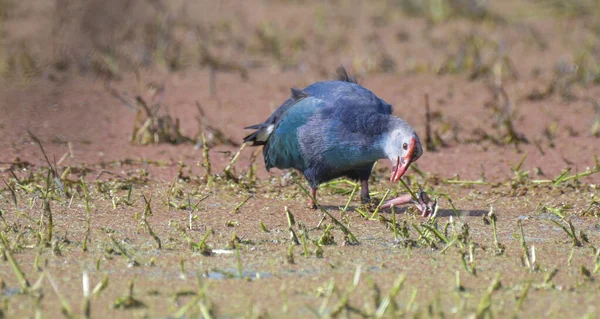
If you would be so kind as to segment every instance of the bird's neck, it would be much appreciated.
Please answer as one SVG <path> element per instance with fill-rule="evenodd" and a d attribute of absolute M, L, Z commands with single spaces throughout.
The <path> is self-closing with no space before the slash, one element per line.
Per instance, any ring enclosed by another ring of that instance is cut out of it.
<path fill-rule="evenodd" d="M 328 149 L 325 158 L 327 158 L 331 165 L 339 168 L 343 170 L 347 168 L 351 168 L 363 164 L 367 164 L 375 162 L 380 159 L 386 158 L 382 145 L 377 139 L 368 143 L 363 143 L 359 145 L 353 142 L 345 143 L 340 143 L 335 146 Z"/>

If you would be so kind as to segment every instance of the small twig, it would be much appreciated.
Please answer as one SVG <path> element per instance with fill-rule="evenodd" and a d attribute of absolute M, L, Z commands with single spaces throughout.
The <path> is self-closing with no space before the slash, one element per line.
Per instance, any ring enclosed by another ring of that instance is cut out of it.
<path fill-rule="evenodd" d="M 352 200 L 355 194 L 359 187 L 358 183 L 356 183 L 350 195 L 346 204 L 342 210 L 342 212 L 346 212 L 347 211 Z"/>
<path fill-rule="evenodd" d="M 535 267 L 534 263 L 531 261 L 525 240 L 525 237 L 523 229 L 521 220 L 518 220 L 518 224 L 520 231 L 521 236 L 520 241 L 523 250 L 523 254 L 525 262 L 527 266 L 530 270 L 532 272 L 534 271 Z"/>
<path fill-rule="evenodd" d="M 235 207 L 232 211 L 232 213 L 239 213 L 239 211 L 244 204 L 251 198 L 254 196 L 252 195 L 250 195 L 247 197 Z"/>
<path fill-rule="evenodd" d="M 292 214 L 289 210 L 287 206 L 285 206 L 284 209 L 287 218 L 288 226 L 288 230 L 290 233 L 290 238 L 296 245 L 300 245 L 300 241 L 299 241 L 298 237 L 293 229 L 293 225 L 295 224 L 295 220 Z"/>
<path fill-rule="evenodd" d="M 30 130 L 27 131 L 30 137 L 38 146 L 42 152 L 43 155 L 48 165 L 54 176 L 54 177 L 58 177 L 60 175 L 58 175 L 56 170 L 52 165 L 48 158 L 46 153 L 41 142 Z"/>
<path fill-rule="evenodd" d="M 402 177 L 399 181 L 404 187 L 411 195 L 412 199 L 417 202 L 418 202 L 418 197 L 416 195 L 408 186 L 403 180 Z"/>
<path fill-rule="evenodd" d="M 377 214 L 378 213 L 381 206 L 382 206 L 390 191 L 389 188 L 384 195 L 380 202 L 371 216 L 370 219 L 374 219 Z"/>
<path fill-rule="evenodd" d="M 61 303 L 61 311 L 65 317 L 70 318 L 75 318 L 71 307 L 67 300 L 61 293 L 57 285 L 50 274 L 48 272 L 46 275 L 48 280 L 50 283 L 52 288 L 56 294 L 58 296 Z"/>
<path fill-rule="evenodd" d="M 160 238 L 154 232 L 151 227 L 147 220 L 147 216 L 151 214 L 150 201 L 146 199 L 146 198 L 144 194 L 142 194 L 142 196 L 146 204 L 144 211 L 141 218 L 141 223 L 143 223 L 149 233 L 157 243 L 157 248 L 160 250 L 162 247 Z"/>
<path fill-rule="evenodd" d="M 26 291 L 30 288 L 30 284 L 26 278 L 24 273 L 21 269 L 18 263 L 14 258 L 10 250 L 8 242 L 2 231 L 0 233 L 0 245 L 14 272 L 20 284 L 22 293 Z"/>
<path fill-rule="evenodd" d="M 231 172 L 231 171 L 235 164 L 239 156 L 245 147 L 246 147 L 247 143 L 243 143 L 245 144 L 242 144 L 238 151 L 231 160 L 224 170 L 224 173 L 227 178 L 232 179 L 236 179 Z"/>

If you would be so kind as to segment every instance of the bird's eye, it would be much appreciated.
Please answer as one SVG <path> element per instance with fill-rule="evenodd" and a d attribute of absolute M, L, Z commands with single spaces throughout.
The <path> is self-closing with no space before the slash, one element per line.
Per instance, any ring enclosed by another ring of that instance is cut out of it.
<path fill-rule="evenodd" d="M 408 146 L 407 143 L 404 143 L 402 147 L 403 147 L 404 150 L 407 150 Z"/>

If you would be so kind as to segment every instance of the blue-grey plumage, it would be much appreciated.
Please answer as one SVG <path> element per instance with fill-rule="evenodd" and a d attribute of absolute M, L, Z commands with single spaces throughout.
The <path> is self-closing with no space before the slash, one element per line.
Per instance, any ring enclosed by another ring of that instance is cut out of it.
<path fill-rule="evenodd" d="M 256 131 L 244 138 L 244 142 L 250 142 L 254 145 L 264 145 L 263 153 L 267 170 L 274 167 L 282 169 L 293 168 L 301 171 L 310 184 L 313 197 L 319 184 L 343 176 L 360 181 L 362 188 L 361 194 L 363 201 L 369 200 L 368 181 L 373 166 L 376 161 L 383 158 L 389 158 L 393 164 L 391 180 L 397 182 L 405 172 L 409 165 L 421 156 L 422 150 L 418 136 L 410 126 L 402 119 L 392 116 L 393 107 L 359 84 L 340 67 L 337 80 L 314 83 L 302 90 L 292 89 L 292 96 L 281 105 L 264 123 L 247 127 Z"/>

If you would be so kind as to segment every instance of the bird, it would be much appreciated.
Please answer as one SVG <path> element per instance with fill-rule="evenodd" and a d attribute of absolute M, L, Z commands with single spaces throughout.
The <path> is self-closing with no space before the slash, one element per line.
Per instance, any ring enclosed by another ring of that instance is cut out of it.
<path fill-rule="evenodd" d="M 392 163 L 390 182 L 398 182 L 412 163 L 421 157 L 423 151 L 419 137 L 413 128 L 404 120 L 392 114 L 392 106 L 361 85 L 342 66 L 337 69 L 333 80 L 316 82 L 303 89 L 292 88 L 290 97 L 262 123 L 245 127 L 254 131 L 242 140 L 252 146 L 263 146 L 263 154 L 266 171 L 272 168 L 287 169 L 293 168 L 301 172 L 310 185 L 310 195 L 309 206 L 316 208 L 316 193 L 319 185 L 339 177 L 346 177 L 361 182 L 361 199 L 363 203 L 369 202 L 369 179 L 374 164 L 377 160 L 388 158 Z M 411 196 L 403 196 L 386 202 L 383 207 L 411 203 Z"/>

